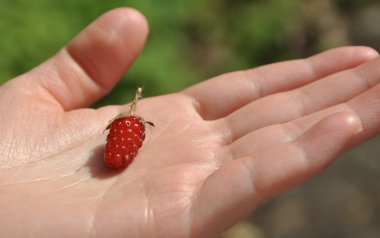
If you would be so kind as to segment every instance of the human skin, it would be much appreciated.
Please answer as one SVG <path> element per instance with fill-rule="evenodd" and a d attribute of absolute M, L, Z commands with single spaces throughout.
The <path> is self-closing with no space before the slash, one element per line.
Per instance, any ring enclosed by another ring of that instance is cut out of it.
<path fill-rule="evenodd" d="M 340 154 L 377 134 L 380 127 L 380 60 L 376 51 L 366 47 L 346 47 L 330 50 L 306 59 L 283 62 L 218 76 L 177 93 L 140 100 L 136 113 L 157 126 L 147 128 L 147 135 L 142 148 L 132 164 L 125 170 L 111 170 L 103 164 L 103 155 L 106 133 L 102 133 L 111 118 L 129 109 L 128 105 L 108 106 L 97 109 L 85 108 L 109 92 L 132 63 L 143 47 L 148 31 L 147 23 L 142 15 L 133 9 L 121 8 L 110 11 L 100 17 L 53 57 L 34 69 L 9 81 L 0 88 L 0 236 L 27 237 L 213 237 L 237 223 L 262 203 L 318 174 Z"/>

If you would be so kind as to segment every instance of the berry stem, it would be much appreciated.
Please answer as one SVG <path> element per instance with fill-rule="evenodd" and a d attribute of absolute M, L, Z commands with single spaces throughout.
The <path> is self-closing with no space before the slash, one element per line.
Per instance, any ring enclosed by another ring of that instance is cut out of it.
<path fill-rule="evenodd" d="M 140 87 L 138 87 L 135 94 L 135 97 L 130 107 L 129 115 L 132 116 L 134 116 L 136 110 L 137 102 L 138 100 L 142 98 L 142 88 Z"/>

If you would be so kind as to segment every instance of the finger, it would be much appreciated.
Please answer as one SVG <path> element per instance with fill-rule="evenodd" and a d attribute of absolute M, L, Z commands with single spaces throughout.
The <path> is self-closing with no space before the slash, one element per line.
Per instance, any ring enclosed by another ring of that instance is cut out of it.
<path fill-rule="evenodd" d="M 330 116 L 322 120 L 305 133 L 293 141 L 253 155 L 235 160 L 215 172 L 206 181 L 200 189 L 197 197 L 195 201 L 195 209 L 198 218 L 195 223 L 195 226 L 206 226 L 220 227 L 220 229 L 225 229 L 250 213 L 253 209 L 266 200 L 297 185 L 319 172 L 329 164 L 339 154 L 346 144 L 357 132 L 361 130 L 361 124 L 357 117 L 351 114 L 345 113 L 339 113 Z M 212 217 L 224 217 L 222 224 L 217 224 Z"/>
<path fill-rule="evenodd" d="M 140 13 L 135 10 L 127 8 L 119 8 L 106 13 L 92 23 L 82 32 L 52 58 L 29 73 L 27 79 L 23 76 L 20 80 L 21 86 L 25 86 L 24 82 L 32 78 L 33 82 L 32 86 L 35 92 L 40 92 L 39 96 L 43 97 L 47 100 L 55 100 L 64 110 L 68 110 L 83 107 L 89 105 L 110 91 L 124 73 L 131 65 L 143 47 L 147 34 L 147 24 L 145 19 Z"/>
<path fill-rule="evenodd" d="M 378 97 L 380 94 L 380 83 L 362 94 L 352 99 L 345 103 L 339 104 L 283 124 L 277 124 L 258 129 L 240 138 L 231 144 L 227 149 L 231 150 L 233 155 L 238 157 L 253 153 L 255 151 L 264 149 L 276 144 L 276 145 L 288 142 L 311 128 L 315 123 L 328 116 L 340 112 L 346 112 L 354 114 L 358 116 L 363 125 L 363 131 L 353 139 L 352 143 L 347 146 L 346 150 L 364 142 L 373 136 L 377 135 L 380 131 L 380 101 Z M 380 78 L 380 72 L 376 66 L 370 69 L 363 66 L 362 71 L 370 74 L 373 79 Z"/>
<path fill-rule="evenodd" d="M 380 91 L 380 84 L 376 85 L 364 93 L 352 99 L 345 103 L 340 104 L 323 110 L 298 120 L 297 124 L 301 125 L 303 124 L 305 125 L 328 115 L 334 114 L 339 111 L 344 111 L 349 112 L 355 114 L 359 118 L 362 123 L 363 127 L 363 131 L 354 138 L 352 143 L 350 143 L 347 149 L 349 149 L 356 145 L 360 144 L 364 142 L 370 138 L 379 134 L 380 132 L 380 97 L 379 99 Z M 376 77 L 380 77 L 380 67 L 373 69 L 372 74 Z"/>
<path fill-rule="evenodd" d="M 324 118 L 333 114 L 345 112 L 355 115 L 355 112 L 345 104 L 340 104 L 309 115 L 286 123 L 272 125 L 255 130 L 241 137 L 225 147 L 224 148 L 225 152 L 229 152 L 225 160 L 229 161 L 233 158 L 245 157 L 258 151 L 264 150 L 281 144 L 288 143 L 303 134 Z"/>
<path fill-rule="evenodd" d="M 308 130 L 320 120 L 330 115 L 341 112 L 345 112 L 357 115 L 363 125 L 363 131 L 352 139 L 352 143 L 348 144 L 346 150 L 364 142 L 370 138 L 380 133 L 380 101 L 378 97 L 380 94 L 380 83 L 362 94 L 344 103 L 333 106 L 286 123 L 273 125 L 261 128 L 250 133 L 238 139 L 226 147 L 235 157 L 245 156 L 259 150 L 262 150 L 274 145 L 277 145 L 288 142 Z M 377 72 L 372 71 L 374 78 Z M 380 78 L 380 74 L 376 77 Z"/>
<path fill-rule="evenodd" d="M 360 138 L 357 138 L 358 143 L 361 143 L 373 136 L 377 135 L 380 131 L 380 97 L 379 99 L 380 91 L 380 84 L 365 92 L 367 93 L 361 95 L 347 103 L 348 107 L 358 115 L 358 117 L 362 120 L 364 129 L 363 133 L 361 133 Z M 377 71 L 378 77 L 380 77 L 380 70 Z"/>
<path fill-rule="evenodd" d="M 211 120 L 220 118 L 225 116 L 239 108 L 261 97 L 275 93 L 296 88 L 328 75 L 344 70 L 355 67 L 379 55 L 375 50 L 365 47 L 344 47 L 327 51 L 303 60 L 296 60 L 268 65 L 249 70 L 225 74 L 199 84 L 184 91 L 184 93 L 192 98 L 199 112 L 203 118 Z"/>
<path fill-rule="evenodd" d="M 252 103 L 246 106 L 226 117 L 227 125 L 230 125 L 231 131 L 231 138 L 228 140 L 232 141 L 253 131 L 268 126 L 283 123 L 299 118 L 331 106 L 346 102 L 369 89 L 380 82 L 380 76 L 375 73 L 380 64 L 380 57 L 357 67 L 334 74 L 320 80 L 291 91 L 280 93 L 263 98 Z"/>

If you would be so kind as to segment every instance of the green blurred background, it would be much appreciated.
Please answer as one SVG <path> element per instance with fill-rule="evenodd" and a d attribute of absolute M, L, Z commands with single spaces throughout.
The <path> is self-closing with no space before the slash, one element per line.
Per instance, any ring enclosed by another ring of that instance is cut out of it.
<path fill-rule="evenodd" d="M 272 62 L 308 56 L 319 51 L 337 46 L 357 44 L 370 46 L 380 50 L 380 4 L 378 0 L 250 0 L 195 0 L 191 1 L 181 0 L 67 0 L 63 1 L 41 0 L 0 0 L 0 84 L 13 77 L 29 70 L 45 60 L 56 52 L 89 23 L 104 12 L 115 7 L 128 6 L 139 9 L 148 19 L 150 26 L 150 35 L 145 48 L 135 64 L 110 95 L 98 102 L 94 107 L 109 104 L 122 104 L 130 99 L 136 86 L 140 85 L 144 86 L 146 96 L 158 95 L 176 91 L 216 75 L 235 70 L 244 69 Z M 379 172 L 380 138 L 375 138 L 357 149 L 346 154 L 322 175 L 259 208 L 253 215 L 221 236 L 225 238 L 310 237 L 380 237 L 380 195 Z"/>

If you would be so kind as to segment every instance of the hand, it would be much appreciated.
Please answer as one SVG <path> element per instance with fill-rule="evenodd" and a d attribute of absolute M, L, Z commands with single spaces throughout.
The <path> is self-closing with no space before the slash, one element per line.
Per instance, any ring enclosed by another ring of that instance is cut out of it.
<path fill-rule="evenodd" d="M 35 69 L 8 82 L 0 88 L 0 236 L 13 236 L 112 237 L 211 237 L 228 228 L 250 213 L 262 202 L 302 182 L 321 171 L 340 153 L 364 141 L 378 132 L 380 125 L 380 85 L 380 59 L 375 51 L 364 47 L 348 47 L 331 50 L 304 60 L 289 61 L 220 76 L 175 94 L 141 100 L 136 113 L 155 124 L 155 128 L 148 128 L 146 141 L 134 161 L 126 170 L 114 171 L 105 167 L 102 159 L 106 134 L 102 132 L 110 119 L 122 112 L 128 111 L 128 105 L 104 107 L 96 110 L 85 108 L 110 90 L 142 49 L 147 33 L 147 24 L 139 13 L 130 9 L 117 9 L 105 14 L 87 28 L 55 56 Z"/>

